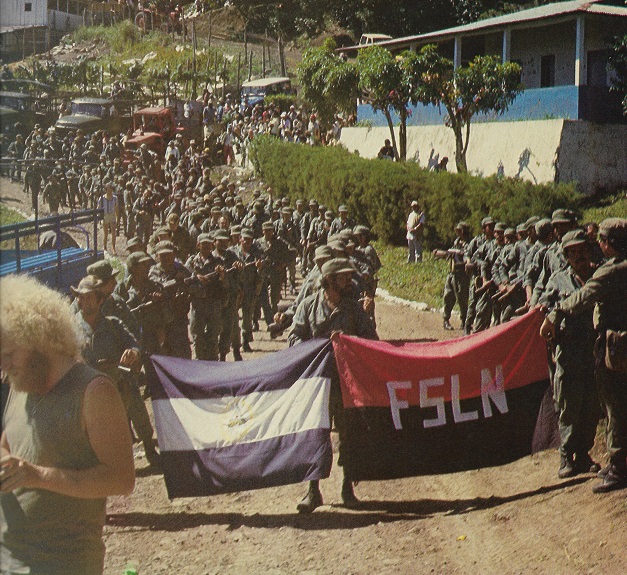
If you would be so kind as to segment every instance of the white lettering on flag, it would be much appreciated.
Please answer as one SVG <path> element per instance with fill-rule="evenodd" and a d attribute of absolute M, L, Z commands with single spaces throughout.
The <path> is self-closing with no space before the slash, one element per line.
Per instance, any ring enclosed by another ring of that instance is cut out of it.
<path fill-rule="evenodd" d="M 410 381 L 394 381 L 386 383 L 390 400 L 390 404 L 393 422 L 395 429 L 400 430 L 402 429 L 402 425 L 400 417 L 400 409 L 407 409 L 409 406 L 408 402 L 404 400 L 399 400 L 396 394 L 396 389 L 411 389 L 412 386 Z"/>
<path fill-rule="evenodd" d="M 171 429 L 160 437 L 160 448 L 165 451 L 196 450 L 225 447 L 237 444 L 252 443 L 314 429 L 331 428 L 328 407 L 330 387 L 330 378 L 313 377 L 298 380 L 288 389 L 249 393 L 244 395 L 195 400 L 183 398 L 153 400 L 153 410 L 161 416 L 162 426 Z M 167 426 L 167 420 L 174 416 L 179 420 L 183 433 L 176 432 L 179 426 Z"/>
<path fill-rule="evenodd" d="M 478 418 L 478 413 L 476 410 L 468 412 L 462 412 L 460 402 L 460 390 L 459 375 L 455 374 L 451 376 L 451 391 L 453 415 L 455 423 L 477 420 Z"/>
<path fill-rule="evenodd" d="M 484 416 L 486 418 L 492 417 L 492 408 L 490 402 L 491 399 L 501 414 L 508 413 L 508 408 L 506 395 L 504 389 L 504 381 L 502 365 L 497 365 L 495 371 L 495 377 L 493 377 L 489 369 L 486 368 L 481 370 L 481 394 Z"/>
<path fill-rule="evenodd" d="M 444 385 L 444 377 L 439 377 L 437 378 L 432 378 L 419 381 L 420 407 L 436 407 L 437 411 L 437 417 L 434 419 L 424 419 L 423 424 L 424 428 L 428 428 L 446 425 L 446 419 L 444 402 L 444 398 L 439 396 L 431 398 L 428 397 L 428 388 L 434 386 L 440 386 Z"/>

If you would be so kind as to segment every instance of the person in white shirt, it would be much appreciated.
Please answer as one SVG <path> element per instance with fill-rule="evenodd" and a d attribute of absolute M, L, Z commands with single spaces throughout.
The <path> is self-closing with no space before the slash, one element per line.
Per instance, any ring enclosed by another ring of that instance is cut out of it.
<path fill-rule="evenodd" d="M 422 262 L 422 239 L 424 230 L 425 218 L 424 212 L 421 211 L 417 201 L 412 201 L 411 206 L 412 211 L 410 213 L 407 220 L 407 226 L 408 256 L 407 263 L 415 263 Z"/>

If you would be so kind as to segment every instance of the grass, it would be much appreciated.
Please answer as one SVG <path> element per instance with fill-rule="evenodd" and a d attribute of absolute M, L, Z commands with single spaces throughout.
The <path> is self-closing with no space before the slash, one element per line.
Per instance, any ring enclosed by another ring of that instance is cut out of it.
<path fill-rule="evenodd" d="M 0 204 L 0 225 L 8 225 L 18 223 L 25 221 L 25 218 L 18 212 L 9 208 L 4 205 Z M 22 238 L 20 241 L 20 248 L 23 250 L 37 250 L 37 239 L 34 235 L 26 238 Z M 15 244 L 14 240 L 8 240 L 0 243 L 0 250 L 15 250 Z"/>
<path fill-rule="evenodd" d="M 387 290 L 391 295 L 409 300 L 427 303 L 431 307 L 438 309 L 444 304 L 442 298 L 444 284 L 448 270 L 447 262 L 442 260 L 435 260 L 429 251 L 423 252 L 423 262 L 419 264 L 407 264 L 407 247 L 402 247 L 387 245 L 380 242 L 374 242 L 375 246 L 383 265 L 378 274 L 380 287 Z"/>
<path fill-rule="evenodd" d="M 609 203 L 588 208 L 583 211 L 582 219 L 582 223 L 593 221 L 599 223 L 604 219 L 611 217 L 619 217 L 623 218 L 627 217 L 627 201 L 626 192 L 623 191 L 621 194 L 612 199 Z"/>

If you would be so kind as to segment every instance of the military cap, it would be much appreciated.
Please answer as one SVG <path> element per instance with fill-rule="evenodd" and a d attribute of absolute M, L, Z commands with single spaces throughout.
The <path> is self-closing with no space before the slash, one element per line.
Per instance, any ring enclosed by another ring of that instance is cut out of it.
<path fill-rule="evenodd" d="M 522 224 L 517 225 L 516 229 L 516 233 L 518 233 L 525 232 L 527 229 L 527 225 L 526 227 L 525 223 L 520 223 Z"/>
<path fill-rule="evenodd" d="M 516 230 L 513 228 L 509 227 L 505 229 L 504 235 L 507 236 L 512 236 L 516 235 Z"/>
<path fill-rule="evenodd" d="M 213 206 L 211 209 L 211 213 L 213 214 L 217 213 L 221 213 L 221 208 L 218 206 Z"/>
<path fill-rule="evenodd" d="M 609 239 L 616 240 L 625 240 L 627 237 L 627 219 L 623 218 L 613 217 L 603 220 L 599 225 L 599 234 Z"/>
<path fill-rule="evenodd" d="M 581 228 L 576 230 L 572 230 L 566 233 L 562 238 L 561 245 L 562 249 L 574 246 L 588 243 L 588 239 L 585 233 Z"/>
<path fill-rule="evenodd" d="M 284 207 L 281 209 L 281 213 L 284 214 L 291 215 L 293 210 L 289 207 Z"/>
<path fill-rule="evenodd" d="M 100 290 L 103 284 L 102 280 L 97 277 L 93 275 L 88 275 L 80 280 L 78 287 L 71 286 L 70 289 L 73 295 L 78 296 L 79 294 L 83 294 L 92 292 Z"/>
<path fill-rule="evenodd" d="M 318 206 L 318 202 L 314 199 L 312 199 L 309 201 L 309 205 L 310 207 L 314 206 Z"/>
<path fill-rule="evenodd" d="M 338 209 L 338 212 L 348 212 L 348 209 L 346 205 L 340 205 Z"/>
<path fill-rule="evenodd" d="M 138 246 L 143 246 L 143 243 L 139 237 L 133 237 L 128 240 L 127 245 L 127 252 L 130 248 Z"/>
<path fill-rule="evenodd" d="M 504 232 L 507 228 L 506 224 L 502 222 L 497 222 L 494 228 L 495 231 L 502 231 Z"/>
<path fill-rule="evenodd" d="M 128 256 L 126 263 L 128 269 L 131 273 L 139 263 L 150 261 L 151 263 L 153 260 L 149 255 L 142 251 L 138 251 L 133 253 Z"/>
<path fill-rule="evenodd" d="M 456 229 L 470 229 L 470 224 L 464 221 L 460 221 L 456 226 L 455 230 Z"/>
<path fill-rule="evenodd" d="M 535 230 L 537 235 L 542 239 L 548 236 L 552 231 L 552 222 L 548 218 L 544 218 L 540 220 L 535 224 Z"/>
<path fill-rule="evenodd" d="M 574 213 L 570 210 L 566 209 L 558 209 L 553 212 L 551 220 L 551 224 L 562 223 L 571 223 L 576 221 L 576 217 Z"/>
<path fill-rule="evenodd" d="M 236 235 L 240 234 L 242 230 L 242 226 L 240 225 L 234 225 L 230 227 L 230 235 Z"/>
<path fill-rule="evenodd" d="M 347 258 L 334 258 L 324 263 L 321 269 L 321 273 L 323 278 L 332 275 L 349 272 L 354 273 L 355 269 L 351 263 Z"/>
<path fill-rule="evenodd" d="M 334 214 L 331 210 L 327 210 L 325 213 L 325 220 L 333 220 L 334 218 Z"/>
<path fill-rule="evenodd" d="M 296 206 L 300 205 L 304 205 L 304 201 L 301 199 L 297 199 L 295 203 Z"/>
<path fill-rule="evenodd" d="M 417 201 L 415 200 L 411 202 L 411 207 L 418 207 L 419 205 Z"/>
<path fill-rule="evenodd" d="M 541 219 L 537 216 L 532 216 L 526 220 L 523 225 L 524 225 L 526 229 L 530 228 L 531 226 L 535 226 L 535 224 Z"/>
<path fill-rule="evenodd" d="M 255 204 L 253 206 L 253 211 L 256 213 L 263 213 L 264 209 L 264 204 L 261 202 L 255 202 Z"/>
<path fill-rule="evenodd" d="M 100 260 L 88 266 L 86 270 L 88 274 L 96 277 L 104 283 L 108 281 L 113 277 L 117 276 L 118 271 L 113 269 L 112 265 L 108 261 Z"/>
<path fill-rule="evenodd" d="M 177 213 L 173 212 L 174 213 L 170 213 L 167 217 L 167 221 L 169 222 L 173 222 L 174 221 L 178 222 L 180 219 L 179 215 Z"/>
<path fill-rule="evenodd" d="M 345 254 L 346 250 L 346 244 L 342 241 L 338 239 L 327 243 L 327 244 L 333 251 L 336 255 L 337 257 L 337 254 Z"/>
<path fill-rule="evenodd" d="M 265 221 L 262 226 L 262 230 L 274 230 L 274 226 L 272 222 L 268 221 Z"/>
<path fill-rule="evenodd" d="M 489 216 L 487 216 L 481 220 L 481 227 L 483 227 L 487 225 L 495 224 L 495 223 L 494 219 Z"/>
<path fill-rule="evenodd" d="M 254 238 L 254 235 L 251 229 L 247 228 L 242 228 L 241 231 L 241 237 L 244 238 Z"/>
<path fill-rule="evenodd" d="M 290 199 L 288 197 L 285 197 L 281 198 L 281 204 L 284 206 L 288 206 L 290 203 Z"/>
<path fill-rule="evenodd" d="M 167 241 L 161 241 L 156 244 L 155 249 L 155 254 L 168 253 L 174 253 L 176 250 L 174 243 L 166 240 Z"/>
<path fill-rule="evenodd" d="M 356 225 L 354 229 L 354 234 L 359 235 L 367 235 L 370 233 L 370 229 L 366 226 L 362 225 Z"/>
<path fill-rule="evenodd" d="M 229 233 L 225 230 L 219 229 L 214 232 L 214 236 L 215 240 L 229 240 L 230 238 Z"/>
<path fill-rule="evenodd" d="M 199 244 L 203 242 L 209 242 L 213 243 L 214 239 L 212 235 L 208 233 L 200 233 L 197 239 L 197 243 Z"/>
<path fill-rule="evenodd" d="M 320 203 L 318 207 L 320 212 L 325 213 L 326 213 L 327 209 L 326 205 Z"/>
<path fill-rule="evenodd" d="M 281 200 L 275 200 L 273 204 L 273 207 L 276 209 L 280 209 L 282 206 Z"/>
<path fill-rule="evenodd" d="M 323 245 L 316 248 L 314 256 L 314 261 L 322 259 L 330 259 L 334 257 L 333 249 L 327 245 Z"/>
<path fill-rule="evenodd" d="M 166 235 L 171 235 L 172 232 L 171 231 L 169 227 L 165 226 L 162 226 L 157 229 L 156 234 L 157 236 Z"/>

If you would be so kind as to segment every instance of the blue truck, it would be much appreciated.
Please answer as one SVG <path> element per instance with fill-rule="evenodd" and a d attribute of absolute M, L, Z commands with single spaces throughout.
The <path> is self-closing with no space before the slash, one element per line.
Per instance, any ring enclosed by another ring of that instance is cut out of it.
<path fill-rule="evenodd" d="M 85 275 L 87 266 L 104 257 L 103 251 L 98 249 L 97 236 L 98 224 L 102 217 L 102 210 L 86 210 L 14 224 L 0 226 L 0 241 L 5 248 L 0 251 L 0 278 L 10 274 L 28 274 L 34 276 L 47 285 L 69 295 L 71 285 L 76 286 Z M 23 249 L 24 241 L 28 237 L 36 238 L 37 249 Z"/>

